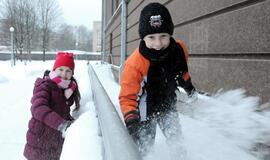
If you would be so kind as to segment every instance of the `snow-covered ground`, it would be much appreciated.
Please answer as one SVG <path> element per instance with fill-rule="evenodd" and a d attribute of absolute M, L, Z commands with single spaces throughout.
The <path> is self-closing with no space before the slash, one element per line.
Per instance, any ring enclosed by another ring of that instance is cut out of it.
<path fill-rule="evenodd" d="M 30 110 L 31 105 L 30 102 L 32 95 L 33 86 L 36 78 L 41 77 L 46 69 L 52 69 L 53 61 L 48 61 L 44 62 L 38 61 L 34 61 L 26 65 L 18 61 L 15 67 L 11 68 L 10 65 L 10 61 L 0 61 L 0 66 L 1 70 L 0 77 L 0 95 L 1 99 L 0 124 L 0 151 L 1 159 L 15 160 L 24 159 L 23 155 L 23 151 L 26 140 L 25 136 L 27 129 L 28 121 L 31 115 Z M 79 87 L 82 97 L 81 104 L 82 106 L 80 112 L 73 115 L 78 118 L 75 123 L 71 126 L 67 132 L 66 137 L 67 140 L 64 149 L 63 159 L 78 159 L 82 160 L 91 157 L 94 159 L 101 160 L 101 139 L 98 135 L 98 131 L 97 127 L 98 123 L 95 112 L 95 109 L 91 97 L 91 91 L 88 73 L 87 61 L 76 61 L 75 76 L 79 83 Z"/>
<path fill-rule="evenodd" d="M 239 89 L 230 91 L 218 93 L 212 98 L 206 97 L 201 95 L 199 100 L 192 104 L 183 104 L 179 101 L 178 107 L 181 112 L 180 114 L 181 124 L 183 129 L 184 141 L 188 155 L 187 160 L 252 160 L 261 159 L 258 152 L 254 148 L 254 144 L 260 142 L 269 144 L 270 139 L 269 135 L 270 127 L 270 112 L 254 112 L 259 107 L 258 98 L 245 96 L 244 90 Z M 48 61 L 44 62 L 38 61 L 34 61 L 26 64 L 17 62 L 15 67 L 11 68 L 9 61 L 0 61 L 0 66 L 1 70 L 0 77 L 0 95 L 1 99 L 0 122 L 0 151 L 1 159 L 5 159 L 14 160 L 23 159 L 23 151 L 25 143 L 25 136 L 27 129 L 27 125 L 31 115 L 30 110 L 30 100 L 32 96 L 33 85 L 36 77 L 41 77 L 45 69 L 51 69 L 53 65 L 53 61 Z M 73 114 L 77 119 L 67 131 L 61 159 L 66 160 L 76 159 L 81 160 L 87 159 L 102 160 L 102 137 L 99 136 L 98 129 L 98 120 L 96 117 L 95 107 L 92 100 L 91 83 L 89 79 L 87 61 L 76 61 L 75 76 L 78 81 L 80 91 L 82 96 L 81 109 L 78 113 Z M 119 89 L 118 83 L 114 82 L 109 65 L 102 65 L 98 62 L 90 62 L 97 73 L 112 101 L 119 111 L 118 97 Z M 169 155 L 169 149 L 161 132 L 158 128 L 155 146 L 145 160 L 161 160 L 168 159 Z"/>

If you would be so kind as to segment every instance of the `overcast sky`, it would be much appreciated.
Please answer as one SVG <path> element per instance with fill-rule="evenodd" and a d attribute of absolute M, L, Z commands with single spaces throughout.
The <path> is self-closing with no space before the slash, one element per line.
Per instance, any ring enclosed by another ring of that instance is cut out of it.
<path fill-rule="evenodd" d="M 78 26 L 81 25 L 85 25 L 87 28 L 92 29 L 92 27 L 93 21 L 97 21 L 101 20 L 101 14 L 102 4 L 102 0 L 58 0 L 59 2 L 60 7 L 62 8 L 63 16 L 65 20 L 66 23 L 69 24 Z"/>

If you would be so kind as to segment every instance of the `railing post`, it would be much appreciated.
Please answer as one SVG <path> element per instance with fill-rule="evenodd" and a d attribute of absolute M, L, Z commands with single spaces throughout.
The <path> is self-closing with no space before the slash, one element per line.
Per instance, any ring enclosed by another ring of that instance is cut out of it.
<path fill-rule="evenodd" d="M 120 63 L 119 78 L 118 77 L 119 81 L 119 85 L 120 84 L 121 76 L 122 71 L 124 62 L 125 62 L 127 49 L 126 44 L 126 38 L 127 32 L 126 34 L 127 30 L 126 32 L 127 26 L 127 5 L 128 1 L 126 0 L 122 0 L 122 4 L 121 17 L 121 54 Z"/>

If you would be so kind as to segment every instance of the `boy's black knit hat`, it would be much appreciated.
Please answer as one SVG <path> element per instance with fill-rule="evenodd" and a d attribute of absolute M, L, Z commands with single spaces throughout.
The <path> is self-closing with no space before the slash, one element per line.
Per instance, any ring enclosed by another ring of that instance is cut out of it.
<path fill-rule="evenodd" d="M 141 39 L 143 39 L 146 35 L 150 34 L 159 33 L 167 33 L 171 35 L 173 34 L 174 28 L 174 24 L 173 24 L 171 16 L 167 8 L 163 5 L 159 3 L 150 3 L 142 9 L 140 16 L 139 23 L 139 34 Z"/>

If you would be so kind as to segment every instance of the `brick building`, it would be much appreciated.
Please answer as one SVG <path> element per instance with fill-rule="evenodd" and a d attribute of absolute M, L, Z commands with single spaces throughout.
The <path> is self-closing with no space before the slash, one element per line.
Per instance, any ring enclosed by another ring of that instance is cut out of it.
<path fill-rule="evenodd" d="M 195 86 L 200 89 L 209 92 L 215 92 L 221 88 L 225 90 L 243 88 L 247 90 L 248 95 L 259 96 L 262 98 L 262 102 L 266 102 L 270 100 L 270 22 L 270 0 L 206 0 L 202 1 L 198 0 L 161 0 L 157 1 L 149 0 L 103 0 L 103 35 L 105 60 L 115 65 L 119 66 L 121 62 L 120 55 L 123 45 L 121 45 L 121 39 L 124 32 L 126 33 L 126 38 L 124 44 L 126 44 L 125 53 L 125 58 L 129 56 L 139 43 L 138 26 L 139 15 L 142 8 L 150 2 L 159 2 L 163 4 L 170 10 L 175 27 L 173 36 L 177 39 L 181 39 L 186 42 L 189 53 L 189 69 Z M 122 10 L 122 1 L 126 3 L 126 18 L 121 20 Z M 121 30 L 121 22 L 126 22 L 125 28 Z"/>

